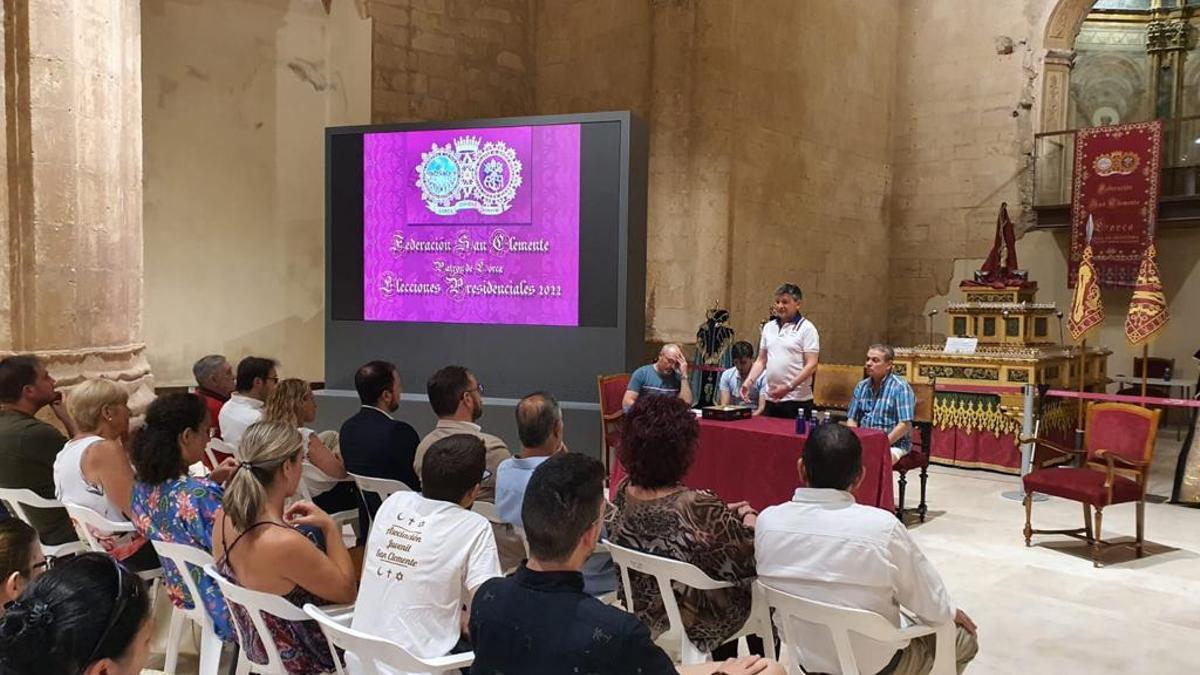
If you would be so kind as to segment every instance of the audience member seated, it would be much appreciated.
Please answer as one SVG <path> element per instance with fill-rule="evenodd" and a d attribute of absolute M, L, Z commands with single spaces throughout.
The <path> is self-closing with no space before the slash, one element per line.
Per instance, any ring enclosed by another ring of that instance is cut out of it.
<path fill-rule="evenodd" d="M 485 444 L 476 434 L 455 434 L 440 439 L 430 447 L 422 465 L 421 480 L 425 493 L 396 492 L 383 502 L 369 536 L 352 628 L 394 641 L 419 657 L 432 658 L 471 649 L 460 633 L 465 625 L 464 604 L 469 608 L 478 587 L 488 579 L 502 575 L 495 540 L 487 519 L 469 510 L 480 491 L 480 484 L 485 471 Z"/>
<path fill-rule="evenodd" d="M 512 457 L 505 442 L 498 437 L 483 432 L 477 422 L 483 414 L 482 386 L 467 368 L 452 365 L 440 369 L 427 381 L 427 396 L 438 420 L 435 427 L 418 445 L 414 462 L 414 470 L 423 477 L 422 462 L 426 451 L 440 439 L 456 434 L 470 434 L 482 439 L 486 449 L 486 471 L 477 497 L 480 501 L 495 503 L 495 475 L 500 463 Z M 503 569 L 511 569 L 525 557 L 524 545 L 511 525 L 497 524 L 493 526 Z"/>
<path fill-rule="evenodd" d="M 303 438 L 294 425 L 267 420 L 248 427 L 239 449 L 243 461 L 225 486 L 224 513 L 213 535 L 212 551 L 218 571 L 230 581 L 246 588 L 279 596 L 298 607 L 310 602 L 317 605 L 352 603 L 356 594 L 355 567 L 342 539 L 340 528 L 327 513 L 307 500 L 285 505 L 303 478 Z M 288 673 L 332 672 L 335 667 L 326 641 L 316 621 L 290 622 L 266 614 L 262 617 L 273 637 Z M 253 623 L 244 608 L 235 605 L 231 610 L 244 635 L 254 635 Z M 243 647 L 252 661 L 265 664 L 267 657 L 263 645 L 257 640 Z M 283 381 L 278 391 L 283 391 L 289 380 Z"/>
<path fill-rule="evenodd" d="M 359 368 L 355 375 L 355 386 L 362 405 L 359 411 L 343 423 L 340 430 L 340 446 L 346 469 L 353 474 L 401 481 L 415 491 L 420 491 L 421 485 L 413 466 L 420 437 L 411 425 L 391 417 L 399 408 L 401 384 L 399 373 L 395 365 L 385 361 L 372 361 Z M 363 494 L 372 518 L 381 502 L 375 494 Z"/>
<path fill-rule="evenodd" d="M 514 577 L 492 579 L 481 585 L 471 609 L 469 627 L 476 655 L 470 672 L 474 675 L 558 675 L 562 673 L 667 675 L 677 673 L 668 655 L 654 643 L 647 627 L 632 614 L 604 604 L 585 593 L 581 569 L 600 537 L 605 506 L 603 494 L 604 468 L 598 461 L 579 454 L 559 453 L 541 463 L 527 483 L 522 510 L 531 556 Z M 728 675 L 758 673 L 784 675 L 779 665 L 756 657 L 683 667 L 677 672 L 690 674 L 722 672 Z"/>
<path fill-rule="evenodd" d="M 666 344 L 661 349 L 655 362 L 641 366 L 632 375 L 622 401 L 623 409 L 628 410 L 640 396 L 660 396 L 678 397 L 690 406 L 692 402 L 692 393 L 688 378 L 688 363 L 680 346 L 676 344 Z"/>
<path fill-rule="evenodd" d="M 856 504 L 851 491 L 863 476 L 861 443 L 851 430 L 841 425 L 822 425 L 811 434 L 804 447 L 798 470 L 809 487 L 797 489 L 791 502 L 766 508 L 759 516 L 755 533 L 756 561 L 761 583 L 797 596 L 836 605 L 875 612 L 901 627 L 901 606 L 927 625 L 957 622 L 956 662 L 960 674 L 977 651 L 976 626 L 962 610 L 956 610 L 939 576 L 912 539 L 903 523 L 888 511 Z M 853 634 L 850 639 L 861 672 L 901 675 L 928 673 L 933 664 L 935 639 L 932 634 L 904 644 L 884 644 Z M 808 673 L 839 673 L 836 651 L 827 628 L 806 624 L 800 638 L 810 661 L 801 664 Z"/>
<path fill-rule="evenodd" d="M 563 422 L 561 410 L 555 397 L 543 392 L 536 392 L 521 399 L 516 408 L 516 419 L 522 448 L 518 457 L 502 462 L 498 468 L 496 486 L 496 507 L 501 518 L 519 529 L 524 527 L 521 514 L 526 487 L 535 469 L 550 457 L 567 451 L 563 438 Z M 617 589 L 617 572 L 608 552 L 598 552 L 588 558 L 583 567 L 585 591 L 593 595 L 604 595 Z"/>
<path fill-rule="evenodd" d="M 120 563 L 101 553 L 87 553 L 62 562 L 34 581 L 0 619 L 0 673 L 7 675 L 135 675 L 143 670 L 149 657 L 154 628 L 149 596 L 142 580 Z"/>
<path fill-rule="evenodd" d="M 217 421 L 223 440 L 236 449 L 246 429 L 252 424 L 262 419 L 264 404 L 276 387 L 279 381 L 276 361 L 268 358 L 250 356 L 241 360 L 238 365 L 235 384 L 236 388 L 228 400 L 221 408 Z"/>
<path fill-rule="evenodd" d="M 755 408 L 754 415 L 760 415 L 765 408 L 766 397 L 760 395 L 765 384 L 765 371 L 752 383 L 747 392 L 749 399 L 744 399 L 742 395 L 742 384 L 755 362 L 754 345 L 745 341 L 738 341 L 732 346 L 731 354 L 734 365 L 722 372 L 719 382 L 718 404 L 723 405 L 749 405 Z"/>
<path fill-rule="evenodd" d="M 48 405 L 70 435 L 76 435 L 75 424 L 65 410 L 61 396 L 54 390 L 55 382 L 37 357 L 30 355 L 15 355 L 0 360 L 0 487 L 28 489 L 47 499 L 55 499 L 53 467 L 56 456 L 67 440 L 56 428 L 36 418 L 38 411 Z M 65 509 L 28 508 L 27 513 L 42 542 L 49 545 L 58 545 L 78 540 Z"/>
<path fill-rule="evenodd" d="M 210 436 L 209 418 L 204 402 L 195 394 L 177 393 L 159 397 L 148 408 L 145 426 L 135 435 L 131 455 L 136 474 L 131 503 L 132 521 L 140 534 L 148 539 L 187 545 L 207 551 L 212 550 L 213 526 L 222 506 L 223 490 L 219 483 L 224 482 L 238 466 L 232 458 L 225 461 L 207 477 L 190 476 L 186 468 L 199 460 Z M 226 642 L 235 639 L 224 600 L 214 582 L 198 568 L 189 570 L 202 595 L 201 600 L 213 622 L 216 633 Z M 193 602 L 172 562 L 163 564 L 164 580 L 171 600 L 177 607 L 191 607 Z"/>
<path fill-rule="evenodd" d="M 213 354 L 202 357 L 193 366 L 193 374 L 197 385 L 194 392 L 203 399 L 209 412 L 210 418 L 213 422 L 212 431 L 214 437 L 222 438 L 219 422 L 219 414 L 222 407 L 229 399 L 236 387 L 236 382 L 233 370 L 225 356 Z M 225 453 L 213 452 L 219 462 L 230 456 Z M 210 470 L 215 467 L 208 466 L 207 455 L 203 461 Z"/>
<path fill-rule="evenodd" d="M 264 410 L 264 420 L 282 423 L 297 429 L 303 439 L 303 472 L 301 483 L 314 503 L 323 510 L 332 513 L 358 508 L 359 500 L 357 489 L 348 477 L 342 458 L 327 445 L 322 437 L 337 439 L 335 432 L 315 433 L 308 425 L 315 422 L 317 407 L 310 385 L 304 380 L 289 378 L 280 382 L 267 400 Z"/>
<path fill-rule="evenodd" d="M 893 464 L 910 452 L 915 404 L 915 395 L 912 388 L 905 379 L 893 373 L 894 350 L 890 345 L 874 344 L 868 350 L 865 368 L 867 376 L 855 386 L 847 416 L 847 426 L 879 429 L 887 433 Z"/>
<path fill-rule="evenodd" d="M 0 519 L 0 617 L 4 615 L 5 608 L 11 601 L 15 600 L 26 587 L 35 580 L 49 567 L 50 563 L 44 556 L 38 540 L 37 532 L 29 525 L 17 518 Z"/>
<path fill-rule="evenodd" d="M 67 398 L 68 413 L 76 422 L 77 434 L 63 446 L 54 463 L 54 476 L 57 499 L 90 509 L 109 521 L 124 522 L 129 520 L 134 474 L 125 445 L 129 433 L 130 411 L 127 405 L 128 396 L 125 389 L 108 379 L 88 379 L 76 386 Z M 93 530 L 93 534 L 107 552 L 136 572 L 159 568 L 159 560 L 153 548 L 141 534 L 135 532 L 113 533 Z"/>
<path fill-rule="evenodd" d="M 734 588 L 706 591 L 687 588 L 676 594 L 689 639 L 700 651 L 713 652 L 714 660 L 736 655 L 736 642 L 720 648 L 742 628 L 749 615 L 751 603 L 750 585 L 755 576 L 753 541 L 754 512 L 744 503 L 727 504 L 710 491 L 689 489 L 681 484 L 693 460 L 700 425 L 684 401 L 674 397 L 654 396 L 640 398 L 627 414 L 619 459 L 629 475 L 616 487 L 615 510 L 608 519 L 609 538 L 618 545 L 693 564 L 714 579 L 738 584 Z M 648 625 L 655 639 L 670 626 L 655 578 L 631 570 L 634 613 Z"/>

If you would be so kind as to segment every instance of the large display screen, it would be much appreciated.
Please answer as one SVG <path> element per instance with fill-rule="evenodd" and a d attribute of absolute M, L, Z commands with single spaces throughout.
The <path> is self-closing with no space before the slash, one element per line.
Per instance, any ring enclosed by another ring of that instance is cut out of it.
<path fill-rule="evenodd" d="M 406 391 L 418 393 L 434 370 L 448 364 L 468 365 L 491 397 L 518 398 L 536 389 L 548 390 L 562 401 L 595 401 L 597 373 L 627 372 L 643 361 L 645 288 L 645 206 L 647 163 L 645 126 L 628 112 L 343 127 L 327 129 L 326 383 L 329 388 L 352 388 L 354 371 L 368 360 L 384 358 L 398 365 Z"/>
<path fill-rule="evenodd" d="M 574 326 L 579 324 L 580 168 L 580 124 L 384 132 L 363 134 L 363 319 L 371 321 L 508 324 Z"/>

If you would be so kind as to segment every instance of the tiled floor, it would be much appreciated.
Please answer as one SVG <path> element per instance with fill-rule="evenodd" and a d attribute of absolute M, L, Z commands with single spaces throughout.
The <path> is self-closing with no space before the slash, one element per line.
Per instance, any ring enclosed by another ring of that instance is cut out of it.
<path fill-rule="evenodd" d="M 1004 498 L 1001 493 L 1017 487 L 1017 478 L 938 467 L 931 469 L 929 493 L 930 519 L 910 530 L 945 580 L 955 601 L 973 617 L 980 628 L 981 651 L 968 673 L 1006 675 L 1132 673 L 1162 675 L 1200 672 L 1200 517 L 1200 510 L 1165 504 L 1146 505 L 1147 556 L 1137 561 L 1130 549 L 1109 550 L 1111 563 L 1101 569 L 1092 568 L 1084 543 L 1051 534 L 1034 538 L 1034 547 L 1025 548 L 1021 531 L 1024 519 L 1022 503 Z M 1082 509 L 1077 503 L 1054 499 L 1033 505 L 1034 527 L 1067 529 L 1082 524 Z M 1115 506 L 1105 511 L 1104 537 L 1133 538 L 1134 506 Z M 1180 444 L 1168 435 L 1174 450 Z"/>

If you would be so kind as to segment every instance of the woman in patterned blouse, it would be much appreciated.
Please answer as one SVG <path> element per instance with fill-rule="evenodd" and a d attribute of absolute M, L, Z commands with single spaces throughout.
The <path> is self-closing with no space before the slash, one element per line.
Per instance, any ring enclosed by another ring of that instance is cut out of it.
<path fill-rule="evenodd" d="M 237 465 L 235 459 L 229 458 L 207 477 L 190 477 L 187 467 L 200 461 L 209 439 L 210 419 L 204 402 L 194 394 L 177 393 L 158 398 L 148 408 L 145 427 L 136 435 L 131 452 L 137 478 L 132 491 L 132 523 L 146 539 L 189 545 L 207 552 L 211 550 L 213 525 L 221 511 L 223 492 L 220 484 L 230 476 Z M 202 595 L 202 601 L 213 622 L 216 634 L 224 641 L 233 641 L 235 637 L 224 600 L 215 584 L 198 568 L 188 569 Z M 193 606 L 193 601 L 172 563 L 163 560 L 163 574 L 171 601 L 180 608 Z"/>
<path fill-rule="evenodd" d="M 742 628 L 751 610 L 751 583 L 756 575 L 753 546 L 755 513 L 744 503 L 727 504 L 710 491 L 690 489 L 680 484 L 692 462 L 700 426 L 686 404 L 673 396 L 641 397 L 627 413 L 619 458 L 629 476 L 618 485 L 614 506 L 606 524 L 610 539 L 616 544 L 693 564 L 716 580 L 736 583 L 734 588 L 704 591 L 677 586 L 676 597 L 689 639 L 700 650 L 708 653 L 721 646 Z M 668 629 L 668 620 L 654 577 L 630 571 L 635 614 L 649 626 L 655 638 Z M 731 646 L 736 657 L 736 643 Z M 724 654 L 719 649 L 714 658 Z"/>

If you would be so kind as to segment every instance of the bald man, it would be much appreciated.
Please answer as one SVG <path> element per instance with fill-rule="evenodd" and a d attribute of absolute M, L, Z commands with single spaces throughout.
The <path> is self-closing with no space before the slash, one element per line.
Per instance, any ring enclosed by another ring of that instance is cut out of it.
<path fill-rule="evenodd" d="M 622 404 L 623 408 L 629 409 L 641 395 L 664 395 L 677 396 L 689 405 L 693 402 L 691 388 L 688 381 L 688 363 L 679 344 L 670 343 L 663 346 L 655 362 L 638 368 L 633 374 L 627 387 Z"/>

